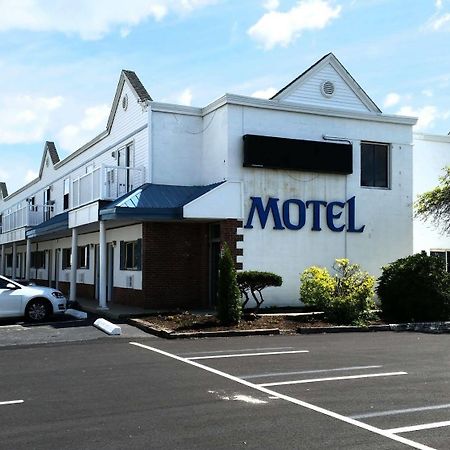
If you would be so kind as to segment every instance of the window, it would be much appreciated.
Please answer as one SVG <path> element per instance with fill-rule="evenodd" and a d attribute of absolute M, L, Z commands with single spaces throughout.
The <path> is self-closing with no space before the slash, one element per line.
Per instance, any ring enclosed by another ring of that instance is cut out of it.
<path fill-rule="evenodd" d="M 63 209 L 66 210 L 69 208 L 70 188 L 70 179 L 68 178 L 66 179 L 64 179 L 63 204 Z"/>
<path fill-rule="evenodd" d="M 31 267 L 37 269 L 41 269 L 45 268 L 45 253 L 46 252 L 42 251 L 31 252 Z"/>
<path fill-rule="evenodd" d="M 77 268 L 80 269 L 89 269 L 89 246 L 80 246 L 82 247 L 78 247 L 77 254 Z"/>
<path fill-rule="evenodd" d="M 435 256 L 441 259 L 443 265 L 447 272 L 450 272 L 450 250 L 434 250 L 430 251 L 430 256 Z"/>
<path fill-rule="evenodd" d="M 71 267 L 72 257 L 71 252 L 71 248 L 66 248 L 62 249 L 62 269 L 70 269 Z"/>
<path fill-rule="evenodd" d="M 35 203 L 35 197 L 33 196 L 28 199 L 29 206 L 30 211 L 37 211 L 37 207 Z"/>
<path fill-rule="evenodd" d="M 126 242 L 122 240 L 120 243 L 120 266 L 121 270 L 141 270 L 141 239 L 137 239 L 139 240 Z"/>
<path fill-rule="evenodd" d="M 387 144 L 367 143 L 361 143 L 361 186 L 384 188 L 388 188 L 388 163 L 389 147 Z"/>
<path fill-rule="evenodd" d="M 12 268 L 13 255 L 11 253 L 6 255 L 6 267 L 8 268 Z"/>

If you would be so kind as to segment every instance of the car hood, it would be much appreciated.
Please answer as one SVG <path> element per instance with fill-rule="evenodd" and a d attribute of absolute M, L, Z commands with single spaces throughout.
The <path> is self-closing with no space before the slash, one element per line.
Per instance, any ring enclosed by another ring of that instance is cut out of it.
<path fill-rule="evenodd" d="M 41 286 L 22 286 L 21 292 L 25 295 L 33 296 L 42 295 L 46 297 L 50 297 L 51 299 L 51 293 L 56 291 L 60 292 L 58 290 L 53 288 Z"/>

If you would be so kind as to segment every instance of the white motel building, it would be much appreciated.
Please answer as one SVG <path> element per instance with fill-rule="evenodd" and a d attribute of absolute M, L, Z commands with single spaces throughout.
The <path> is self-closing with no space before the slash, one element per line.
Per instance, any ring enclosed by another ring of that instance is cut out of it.
<path fill-rule="evenodd" d="M 228 94 L 202 108 L 155 102 L 134 72 L 124 70 L 121 74 L 105 131 L 62 160 L 53 142 L 45 142 L 38 178 L 12 193 L 0 182 L 0 274 L 59 288 L 72 299 L 95 298 L 100 308 L 107 308 L 110 301 L 153 309 L 206 308 L 215 304 L 220 244 L 227 242 L 235 256 L 237 269 L 271 271 L 283 276 L 283 287 L 267 289 L 265 305 L 298 305 L 300 272 L 312 265 L 331 267 L 336 258 L 348 258 L 377 277 L 383 265 L 418 251 L 435 252 L 450 264 L 450 237 L 413 219 L 413 203 L 418 194 L 436 186 L 443 167 L 450 164 L 450 136 L 413 135 L 415 118 L 383 114 L 371 99 L 331 52 L 268 100 Z"/>

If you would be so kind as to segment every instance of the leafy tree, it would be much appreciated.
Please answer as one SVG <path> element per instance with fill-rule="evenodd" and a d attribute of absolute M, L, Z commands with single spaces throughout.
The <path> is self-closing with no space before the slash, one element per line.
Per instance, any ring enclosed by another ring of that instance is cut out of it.
<path fill-rule="evenodd" d="M 304 304 L 313 306 L 323 311 L 330 321 L 341 324 L 360 324 L 368 320 L 375 305 L 373 301 L 375 278 L 360 269 L 359 264 L 351 264 L 348 259 L 336 259 L 333 267 L 336 273 L 333 277 L 327 269 L 313 266 L 305 270 L 301 275 L 300 298 Z"/>
<path fill-rule="evenodd" d="M 439 178 L 440 182 L 439 185 L 432 190 L 424 193 L 419 196 L 415 204 L 416 212 L 416 216 L 420 217 L 424 220 L 430 220 L 440 227 L 443 233 L 447 233 L 450 232 L 450 166 L 448 166 L 443 169 L 445 174 Z"/>
<path fill-rule="evenodd" d="M 237 281 L 240 292 L 245 299 L 242 305 L 243 309 L 250 299 L 250 294 L 256 303 L 256 310 L 258 310 L 264 301 L 262 294 L 262 290 L 268 287 L 277 287 L 282 285 L 282 277 L 271 272 L 249 271 L 242 271 L 237 274 Z"/>
<path fill-rule="evenodd" d="M 223 247 L 219 265 L 219 270 L 217 316 L 220 321 L 225 324 L 238 324 L 242 316 L 242 308 L 240 298 L 240 293 L 236 279 L 236 272 L 232 255 L 228 245 L 225 243 Z"/>
<path fill-rule="evenodd" d="M 386 319 L 403 322 L 420 321 L 450 320 L 450 275 L 446 271 L 440 259 L 435 256 L 429 256 L 424 252 L 399 259 L 387 266 L 382 268 L 382 274 L 378 280 L 377 293 L 380 299 L 383 313 Z"/>

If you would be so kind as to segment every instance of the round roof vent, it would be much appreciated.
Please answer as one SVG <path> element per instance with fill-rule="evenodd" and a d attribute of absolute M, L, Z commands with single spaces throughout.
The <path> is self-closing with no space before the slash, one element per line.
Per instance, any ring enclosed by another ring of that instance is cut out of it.
<path fill-rule="evenodd" d="M 128 98 L 127 94 L 125 94 L 122 99 L 122 107 L 124 111 L 126 111 L 128 107 Z"/>
<path fill-rule="evenodd" d="M 328 98 L 333 96 L 335 91 L 335 86 L 333 82 L 329 81 L 324 81 L 321 85 L 321 94 Z"/>

